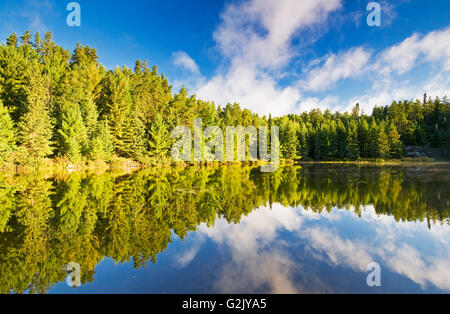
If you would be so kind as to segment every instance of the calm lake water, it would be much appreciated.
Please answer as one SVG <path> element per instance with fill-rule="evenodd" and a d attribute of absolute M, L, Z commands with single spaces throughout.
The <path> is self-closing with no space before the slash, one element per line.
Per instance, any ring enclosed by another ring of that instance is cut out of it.
<path fill-rule="evenodd" d="M 308 165 L 285 167 L 272 174 L 261 173 L 257 167 L 174 168 L 155 168 L 124 175 L 110 173 L 98 175 L 76 173 L 58 178 L 45 178 L 37 176 L 9 176 L 0 173 L 0 293 L 293 293 L 450 293 L 450 165 L 404 166 Z M 377 262 L 381 268 L 381 287 L 369 287 L 366 282 L 368 274 L 367 264 Z M 80 264 L 81 286 L 73 288 L 68 285 L 66 268 L 69 263 Z"/>

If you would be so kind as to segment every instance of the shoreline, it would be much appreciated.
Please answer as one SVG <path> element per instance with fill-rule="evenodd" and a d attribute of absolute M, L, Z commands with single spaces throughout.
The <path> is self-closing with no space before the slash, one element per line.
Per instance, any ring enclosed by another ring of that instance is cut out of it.
<path fill-rule="evenodd" d="M 97 160 L 76 164 L 58 161 L 58 159 L 46 159 L 40 166 L 24 166 L 12 164 L 8 164 L 0 169 L 0 173 L 6 173 L 18 175 L 36 173 L 53 173 L 51 174 L 64 173 L 69 174 L 75 172 L 92 172 L 96 173 L 113 172 L 130 173 L 147 168 L 164 167 L 164 168 L 177 167 L 216 167 L 239 166 L 254 166 L 256 167 L 269 164 L 268 162 L 259 161 L 233 162 L 182 162 L 174 163 L 166 162 L 142 163 L 129 159 L 119 158 L 109 161 Z M 389 159 L 385 160 L 379 159 L 360 160 L 352 161 L 345 160 L 315 161 L 289 160 L 284 159 L 280 160 L 280 167 L 284 166 L 321 165 L 348 165 L 371 166 L 397 166 L 450 165 L 450 160 L 439 160 L 428 158 L 405 158 L 403 159 Z"/>

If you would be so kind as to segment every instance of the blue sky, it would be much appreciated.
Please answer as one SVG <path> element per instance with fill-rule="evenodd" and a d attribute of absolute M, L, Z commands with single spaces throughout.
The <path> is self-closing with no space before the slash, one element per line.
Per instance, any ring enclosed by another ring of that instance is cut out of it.
<path fill-rule="evenodd" d="M 133 66 L 136 59 L 148 60 L 151 65 L 156 64 L 168 77 L 176 90 L 183 84 L 199 97 L 223 105 L 229 102 L 239 102 L 242 106 L 262 114 L 271 112 L 275 115 L 300 112 L 314 108 L 346 111 L 358 101 L 368 114 L 374 105 L 387 105 L 394 99 L 420 98 L 425 91 L 434 96 L 450 95 L 450 2 L 446 0 L 380 0 L 382 26 L 369 28 L 366 21 L 368 0 L 187 0 L 155 1 L 151 0 L 129 1 L 80 0 L 82 26 L 70 28 L 66 23 L 68 1 L 64 0 L 0 0 L 0 37 L 2 41 L 12 32 L 22 33 L 26 30 L 45 32 L 51 30 L 57 43 L 72 50 L 77 42 L 96 47 L 102 63 L 110 69 L 118 65 Z"/>

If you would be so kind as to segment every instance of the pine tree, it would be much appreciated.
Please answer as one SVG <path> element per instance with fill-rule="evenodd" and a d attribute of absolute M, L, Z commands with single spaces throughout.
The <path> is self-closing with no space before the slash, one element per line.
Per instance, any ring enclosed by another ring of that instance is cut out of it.
<path fill-rule="evenodd" d="M 339 137 L 337 129 L 337 125 L 335 121 L 336 120 L 331 120 L 329 128 L 329 144 L 328 155 L 329 159 L 334 160 L 338 159 L 339 153 Z"/>
<path fill-rule="evenodd" d="M 167 156 L 167 154 L 172 144 L 172 140 L 166 124 L 163 120 L 161 115 L 158 113 L 150 130 L 150 138 L 149 142 L 150 150 L 150 155 L 154 157 L 163 157 Z"/>
<path fill-rule="evenodd" d="M 16 48 L 15 46 L 0 46 L 0 84 L 2 88 L 0 96 L 3 101 L 3 105 L 7 107 L 14 122 L 17 123 L 26 110 L 27 104 L 27 93 L 25 89 L 26 85 L 28 84 L 29 76 L 34 74 L 30 70 L 31 66 L 30 63 L 31 63 L 30 59 L 36 57 L 31 55 L 29 51 L 23 47 Z"/>
<path fill-rule="evenodd" d="M 314 149 L 313 154 L 315 160 L 320 160 L 322 159 L 321 150 L 321 137 L 320 132 L 317 128 L 314 136 L 313 145 Z"/>
<path fill-rule="evenodd" d="M 352 116 L 353 118 L 357 118 L 360 114 L 360 106 L 358 102 L 352 110 Z"/>
<path fill-rule="evenodd" d="M 369 147 L 370 145 L 369 140 L 370 142 L 370 135 L 369 126 L 365 117 L 363 117 L 360 121 L 358 131 L 358 138 L 360 154 L 361 157 L 366 158 L 370 157 Z"/>
<path fill-rule="evenodd" d="M 7 46 L 16 48 L 18 43 L 18 38 L 16 33 L 14 33 L 10 35 L 7 39 Z"/>
<path fill-rule="evenodd" d="M 390 146 L 389 145 L 389 141 L 386 133 L 384 120 L 378 126 L 377 130 L 376 147 L 376 157 L 384 158 L 389 157 Z"/>
<path fill-rule="evenodd" d="M 324 160 L 329 160 L 330 158 L 330 147 L 331 139 L 329 129 L 329 127 L 327 123 L 321 123 L 319 131 L 320 133 L 320 141 L 321 139 L 320 147 L 321 153 L 320 151 L 321 159 Z"/>
<path fill-rule="evenodd" d="M 89 153 L 88 157 L 92 160 L 101 160 L 108 161 L 111 159 L 114 150 L 113 141 L 110 131 L 108 121 L 104 120 L 104 121 L 99 122 L 97 129 L 93 136 L 93 138 L 90 142 Z"/>
<path fill-rule="evenodd" d="M 298 131 L 299 147 L 299 152 L 302 157 L 303 158 L 309 157 L 308 156 L 309 149 L 308 136 L 308 130 L 305 124 L 303 123 L 302 123 Z"/>
<path fill-rule="evenodd" d="M 144 124 L 134 111 L 132 110 L 126 121 L 126 126 L 123 138 L 124 150 L 124 154 L 128 157 L 133 158 L 139 162 L 146 153 L 146 145 L 145 134 L 146 132 Z"/>
<path fill-rule="evenodd" d="M 30 31 L 28 30 L 20 37 L 21 45 L 32 45 L 32 36 Z"/>
<path fill-rule="evenodd" d="M 8 112 L 6 108 L 5 108 L 0 99 L 0 166 L 4 164 L 5 162 L 9 160 L 9 156 L 14 152 L 15 148 L 15 133 L 12 121 Z"/>
<path fill-rule="evenodd" d="M 81 101 L 80 106 L 80 111 L 85 128 L 88 139 L 92 139 L 97 127 L 98 119 L 99 115 L 97 109 L 97 108 L 90 94 L 86 94 L 83 100 Z"/>
<path fill-rule="evenodd" d="M 189 97 L 187 89 L 183 85 L 179 93 L 175 95 L 173 100 L 169 106 L 170 110 L 170 114 L 168 116 L 169 121 L 174 121 L 177 116 L 181 125 L 193 128 L 196 109 L 195 105 L 196 101 L 195 97 Z M 168 124 L 172 127 L 176 127 L 176 125 Z"/>
<path fill-rule="evenodd" d="M 85 127 L 82 120 L 81 113 L 77 104 L 67 103 L 69 104 L 65 104 L 62 110 L 61 120 L 61 126 L 58 131 L 61 137 L 62 148 L 61 153 L 69 158 L 69 160 L 75 163 L 80 162 L 82 157 L 83 153 L 87 151 L 87 135 Z"/>
<path fill-rule="evenodd" d="M 126 143 L 124 141 L 127 124 L 131 109 L 131 100 L 129 80 L 125 71 L 117 67 L 114 72 L 109 72 L 106 81 L 106 97 L 105 97 L 107 112 L 106 116 L 110 124 L 110 128 L 115 150 L 118 155 L 127 155 Z"/>
<path fill-rule="evenodd" d="M 288 119 L 285 126 L 284 127 L 282 139 L 284 143 L 283 148 L 282 154 L 284 158 L 289 159 L 294 159 L 298 158 L 297 149 L 299 145 L 298 139 L 297 136 L 297 132 L 295 123 L 289 120 Z"/>
<path fill-rule="evenodd" d="M 347 141 L 346 128 L 341 119 L 339 119 L 337 125 L 337 139 L 338 145 L 337 143 L 338 149 L 338 158 L 340 159 L 344 159 L 346 155 L 346 149 Z"/>
<path fill-rule="evenodd" d="M 380 157 L 378 151 L 378 126 L 375 119 L 373 117 L 369 128 L 368 149 L 368 157 L 373 158 Z"/>
<path fill-rule="evenodd" d="M 32 163 L 40 163 L 42 159 L 51 154 L 53 150 L 51 146 L 52 128 L 52 124 L 47 104 L 49 96 L 48 93 L 48 81 L 40 75 L 40 67 L 35 62 L 28 70 L 34 74 L 29 76 L 29 81 L 25 88 L 27 102 L 26 107 L 26 112 L 21 118 L 18 124 L 19 133 L 18 136 L 20 147 L 24 150 L 25 154 L 24 159 Z"/>
<path fill-rule="evenodd" d="M 390 148 L 389 155 L 392 158 L 398 158 L 402 157 L 403 153 L 403 144 L 400 139 L 400 136 L 394 123 L 391 121 L 388 132 L 387 137 L 388 135 L 389 144 Z"/>
<path fill-rule="evenodd" d="M 346 152 L 346 157 L 351 160 L 355 160 L 359 158 L 360 154 L 359 153 L 358 132 L 356 121 L 352 119 L 349 124 L 347 128 Z"/>
<path fill-rule="evenodd" d="M 43 65 L 43 73 L 49 76 L 50 80 L 50 93 L 52 98 L 51 101 L 51 105 L 53 105 L 53 95 L 56 91 L 63 77 L 69 73 L 67 73 L 69 66 L 70 52 L 55 44 L 52 33 L 48 31 L 45 35 L 43 42 L 42 42 L 36 38 L 35 43 L 36 50 L 40 56 L 40 60 Z"/>
<path fill-rule="evenodd" d="M 236 103 L 228 103 L 225 108 L 198 99 L 183 87 L 174 97 L 167 78 L 158 72 L 157 67 L 149 68 L 147 62 L 136 61 L 134 72 L 126 67 L 108 71 L 98 63 L 98 56 L 95 49 L 78 44 L 72 55 L 54 42 L 51 33 L 46 33 L 43 40 L 38 32 L 33 43 L 31 34 L 28 30 L 19 40 L 15 33 L 8 37 L 7 44 L 0 46 L 0 100 L 3 106 L 0 110 L 0 154 L 4 160 L 6 152 L 14 150 L 14 138 L 18 146 L 17 153 L 7 154 L 20 161 L 40 161 L 53 153 L 51 145 L 55 142 L 55 154 L 68 156 L 73 161 L 79 161 L 86 157 L 92 159 L 110 159 L 112 155 L 111 142 L 117 155 L 144 161 L 149 147 L 153 156 L 166 156 L 172 142 L 168 131 L 179 124 L 193 128 L 194 117 L 201 117 L 205 125 L 234 126 L 267 126 L 280 126 L 281 148 L 285 158 L 296 158 L 300 155 L 318 160 L 355 159 L 359 157 L 369 158 L 400 158 L 403 153 L 403 145 L 431 145 L 444 149 L 448 147 L 450 123 L 450 104 L 447 98 L 433 100 L 425 94 L 423 100 L 393 102 L 390 106 L 375 107 L 371 116 L 363 115 L 358 104 L 349 112 L 332 114 L 329 109 L 323 113 L 318 109 L 298 115 L 294 114 L 273 118 L 260 117 Z M 15 139 L 13 126 L 17 126 L 17 135 Z M 270 151 L 270 137 L 268 141 Z"/>
<path fill-rule="evenodd" d="M 135 67 L 135 73 L 132 78 L 133 91 L 132 94 L 136 112 L 146 127 L 149 127 L 155 118 L 156 114 L 159 113 L 163 114 L 168 119 L 172 120 L 174 112 L 169 104 L 172 102 L 172 95 L 171 88 L 167 83 L 166 79 L 158 74 L 158 70 L 155 65 L 151 71 L 149 68 L 147 62 L 142 62 L 138 60 Z"/>

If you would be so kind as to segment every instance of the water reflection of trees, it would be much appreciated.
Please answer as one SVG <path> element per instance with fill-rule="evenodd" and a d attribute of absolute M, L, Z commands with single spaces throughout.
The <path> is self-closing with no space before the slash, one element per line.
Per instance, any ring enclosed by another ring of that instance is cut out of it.
<path fill-rule="evenodd" d="M 155 263 L 158 255 L 166 249 L 171 241 L 172 232 L 183 239 L 201 223 L 212 225 L 219 216 L 231 223 L 239 223 L 240 219 L 257 208 L 268 204 L 279 203 L 285 206 L 301 206 L 315 212 L 330 211 L 334 208 L 353 209 L 360 214 L 363 206 L 373 204 L 377 213 L 391 215 L 399 221 L 424 221 L 448 224 L 450 201 L 448 169 L 425 169 L 420 171 L 402 168 L 373 168 L 349 166 L 336 168 L 323 166 L 285 167 L 272 174 L 262 173 L 255 167 L 230 167 L 205 168 L 155 168 L 121 176 L 113 174 L 93 175 L 74 173 L 66 178 L 49 180 L 38 176 L 26 176 L 10 177 L 0 173 L 0 292 L 45 292 L 53 285 L 64 280 L 66 276 L 64 266 L 73 261 L 81 265 L 82 283 L 92 282 L 96 265 L 105 257 L 110 257 L 117 262 L 134 262 L 135 267 L 143 267 L 150 261 Z"/>

